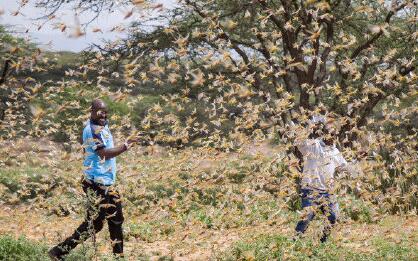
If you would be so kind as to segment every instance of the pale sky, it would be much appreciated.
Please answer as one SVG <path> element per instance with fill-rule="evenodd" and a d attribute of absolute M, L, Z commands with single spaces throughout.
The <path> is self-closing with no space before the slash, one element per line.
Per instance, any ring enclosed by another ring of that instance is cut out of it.
<path fill-rule="evenodd" d="M 21 0 L 0 0 L 0 24 L 5 25 L 12 25 L 15 31 L 19 32 L 19 37 L 29 37 L 35 42 L 39 43 L 42 48 L 59 51 L 64 50 L 77 52 L 83 50 L 91 43 L 100 43 L 102 39 L 116 39 L 124 36 L 124 33 L 112 32 L 108 31 L 112 28 L 119 25 L 127 25 L 131 22 L 140 19 L 140 10 L 135 9 L 133 15 L 126 19 L 124 18 L 128 12 L 132 10 L 132 7 L 119 7 L 115 8 L 115 12 L 111 14 L 107 13 L 103 13 L 98 19 L 90 24 L 85 33 L 85 35 L 77 38 L 71 38 L 70 36 L 76 23 L 75 15 L 75 11 L 69 8 L 60 12 L 55 20 L 47 23 L 38 30 L 38 27 L 41 22 L 33 19 L 44 15 L 46 10 L 35 8 L 33 4 L 34 0 L 29 0 L 29 4 L 20 10 L 19 14 L 15 16 L 12 14 L 17 11 Z M 157 3 L 162 3 L 165 9 L 172 8 L 175 4 L 175 0 L 158 0 Z M 81 23 L 89 21 L 93 14 L 84 14 L 77 17 Z M 67 24 L 67 29 L 63 32 L 56 28 L 60 22 Z M 93 28 L 100 28 L 103 32 L 93 32 Z M 27 34 L 23 33 L 28 29 L 30 30 Z"/>

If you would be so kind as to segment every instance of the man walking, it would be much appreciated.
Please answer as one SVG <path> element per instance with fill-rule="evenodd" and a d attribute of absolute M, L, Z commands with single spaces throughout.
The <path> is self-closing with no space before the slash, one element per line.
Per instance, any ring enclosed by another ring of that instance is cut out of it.
<path fill-rule="evenodd" d="M 303 156 L 303 170 L 301 182 L 301 192 L 302 206 L 304 210 L 304 214 L 301 220 L 297 223 L 296 230 L 297 236 L 301 236 L 306 230 L 317 212 L 320 211 L 327 216 L 328 222 L 325 226 L 320 242 L 325 242 L 330 234 L 331 228 L 336 222 L 337 218 L 338 205 L 335 199 L 334 191 L 334 174 L 337 169 L 347 167 L 347 163 L 339 151 L 335 146 L 330 138 L 333 134 L 329 132 L 329 128 L 326 128 L 326 118 L 321 115 L 316 115 L 310 121 L 310 128 L 311 132 L 307 140 L 296 141 L 296 145 L 298 149 Z"/>
<path fill-rule="evenodd" d="M 129 146 L 135 141 L 130 140 L 119 146 L 114 146 L 113 142 L 113 138 L 108 126 L 107 115 L 108 113 L 106 105 L 101 99 L 95 99 L 91 105 L 91 116 L 84 129 L 82 139 L 83 139 L 84 159 L 83 165 L 85 169 L 82 183 L 82 187 L 88 199 L 92 196 L 98 198 L 98 200 L 90 200 L 86 219 L 75 231 L 72 235 L 56 246 L 49 251 L 49 256 L 54 260 L 60 260 L 81 242 L 103 229 L 104 221 L 107 220 L 113 252 L 117 256 L 123 256 L 123 237 L 122 224 L 124 220 L 120 196 L 119 194 L 113 187 L 116 177 L 116 159 L 115 157 L 128 150 Z"/>

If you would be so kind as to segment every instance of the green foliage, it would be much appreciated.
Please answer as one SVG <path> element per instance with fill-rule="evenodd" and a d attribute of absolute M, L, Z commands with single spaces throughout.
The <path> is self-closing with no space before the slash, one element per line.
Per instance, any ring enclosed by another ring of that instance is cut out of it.
<path fill-rule="evenodd" d="M 45 57 L 53 61 L 55 66 L 56 67 L 62 69 L 71 68 L 76 66 L 82 62 L 83 57 L 81 53 L 76 53 L 68 51 L 60 51 L 56 52 L 45 52 Z"/>
<path fill-rule="evenodd" d="M 25 169 L 6 169 L 0 170 L 0 183 L 7 187 L 7 195 L 3 195 L 4 199 L 11 200 L 13 201 L 17 199 L 20 201 L 24 201 L 35 198 L 41 196 L 47 197 L 51 195 L 51 190 L 61 179 L 48 175 L 48 170 L 41 168 L 31 168 L 29 167 Z"/>
<path fill-rule="evenodd" d="M 127 225 L 127 234 L 126 232 L 124 236 L 127 240 L 130 236 L 137 238 L 146 242 L 153 242 L 155 239 L 154 231 L 152 226 L 148 223 L 131 223 Z"/>
<path fill-rule="evenodd" d="M 68 261 L 90 261 L 95 259 L 94 252 L 92 248 L 87 246 L 83 244 L 81 247 L 73 251 L 65 257 L 65 260 Z"/>
<path fill-rule="evenodd" d="M 332 242 L 328 242 L 324 244 L 318 244 L 308 240 L 299 240 L 293 241 L 281 235 L 262 235 L 248 242 L 242 241 L 235 244 L 230 250 L 218 255 L 218 260 L 310 260 L 356 260 L 360 261 L 379 260 L 415 260 L 418 256 L 418 247 L 407 247 L 404 243 L 398 244 L 388 243 L 381 239 L 375 239 L 372 244 L 376 250 L 370 253 L 364 253 L 344 247 L 340 247 Z"/>
<path fill-rule="evenodd" d="M 147 242 L 154 242 L 157 240 L 161 240 L 161 238 L 165 238 L 173 234 L 176 230 L 175 223 L 170 218 L 164 217 L 157 217 L 151 221 L 145 221 L 136 223 L 134 222 L 126 224 L 126 232 L 124 236 L 127 241 L 131 237 Z"/>
<path fill-rule="evenodd" d="M 128 105 L 127 105 L 125 101 L 119 101 L 121 102 L 114 101 L 109 97 L 103 97 L 103 99 L 105 102 L 108 108 L 110 115 L 114 115 L 121 116 L 127 115 L 130 113 L 130 109 Z M 118 124 L 118 122 L 117 122 L 113 124 Z"/>
<path fill-rule="evenodd" d="M 31 53 L 36 47 L 35 43 L 31 43 L 24 39 L 16 36 L 9 32 L 4 25 L 0 25 L 0 62 L 3 63 L 5 59 L 10 59 L 14 61 L 18 61 L 19 57 L 23 57 Z"/>
<path fill-rule="evenodd" d="M 209 229 L 213 227 L 213 222 L 212 218 L 202 211 L 198 211 L 196 214 L 197 219 L 205 225 L 205 227 Z"/>
<path fill-rule="evenodd" d="M 289 209 L 289 210 L 293 211 L 297 211 L 302 209 L 302 201 L 300 196 L 296 193 L 292 194 L 291 194 L 287 200 L 286 203 Z"/>
<path fill-rule="evenodd" d="M 218 200 L 218 194 L 222 193 L 221 192 L 221 189 L 217 187 L 214 187 L 212 188 L 201 189 L 195 188 L 193 190 L 197 195 L 198 202 L 204 205 L 210 205 L 215 206 L 219 203 Z"/>
<path fill-rule="evenodd" d="M 377 250 L 373 257 L 377 260 L 418 260 L 418 246 L 408 246 L 404 241 L 398 244 L 390 243 L 383 239 L 377 239 L 374 243 L 377 249 Z"/>
<path fill-rule="evenodd" d="M 47 247 L 39 243 L 35 243 L 28 240 L 23 237 L 16 239 L 8 235 L 2 235 L 0 238 L 0 260 L 7 261 L 41 261 L 48 260 L 47 251 Z"/>
<path fill-rule="evenodd" d="M 280 259 L 282 256 L 282 251 L 284 244 L 288 243 L 288 241 L 285 237 L 281 236 L 263 236 L 258 238 L 251 243 L 241 242 L 236 243 L 230 251 L 224 255 L 220 255 L 218 259 L 225 260 L 267 260 Z"/>
<path fill-rule="evenodd" d="M 175 188 L 176 187 L 162 184 L 152 184 L 154 185 L 150 185 L 146 188 L 152 193 L 152 199 L 156 200 L 168 197 L 170 197 L 174 194 Z"/>
<path fill-rule="evenodd" d="M 133 108 L 134 114 L 133 112 L 132 118 L 135 123 L 139 125 L 142 120 L 147 113 L 148 110 L 153 106 L 158 103 L 162 102 L 162 98 L 156 95 L 151 95 L 147 94 L 149 95 L 142 95 L 140 100 L 136 102 Z"/>
<path fill-rule="evenodd" d="M 40 260 L 38 261 L 48 260 L 48 257 L 46 253 L 47 249 L 44 245 L 37 243 L 32 242 L 28 240 L 23 237 L 16 239 L 8 235 L 2 235 L 0 238 L 0 260 L 9 261 L 35 261 Z"/>

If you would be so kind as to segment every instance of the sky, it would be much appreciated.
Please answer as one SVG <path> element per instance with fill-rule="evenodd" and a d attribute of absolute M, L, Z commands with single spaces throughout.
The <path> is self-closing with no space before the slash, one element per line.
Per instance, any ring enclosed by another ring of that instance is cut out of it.
<path fill-rule="evenodd" d="M 135 9 L 132 16 L 126 19 L 123 18 L 132 10 L 132 7 L 122 6 L 117 6 L 114 13 L 104 13 L 89 25 L 83 36 L 77 38 L 71 37 L 73 31 L 77 22 L 75 12 L 69 7 L 64 8 L 57 14 L 57 18 L 52 22 L 47 23 L 38 30 L 40 22 L 37 18 L 45 14 L 45 10 L 37 8 L 33 5 L 36 0 L 29 0 L 28 4 L 21 8 L 18 15 L 13 15 L 19 8 L 21 0 L 0 0 L 0 24 L 6 25 L 22 37 L 29 37 L 34 42 L 38 43 L 41 48 L 57 51 L 69 51 L 78 52 L 86 48 L 92 43 L 100 44 L 103 39 L 112 40 L 125 36 L 122 32 L 109 31 L 114 27 L 120 25 L 127 25 L 131 22 L 139 19 L 140 11 Z M 156 3 L 161 3 L 166 10 L 172 8 L 175 4 L 175 0 L 157 0 Z M 83 14 L 76 16 L 80 23 L 87 22 L 92 16 L 91 12 L 90 14 Z M 57 25 L 62 22 L 67 25 L 67 29 L 63 32 L 57 29 Z M 99 28 L 104 32 L 93 32 L 93 28 Z M 26 30 L 29 30 L 26 34 Z"/>

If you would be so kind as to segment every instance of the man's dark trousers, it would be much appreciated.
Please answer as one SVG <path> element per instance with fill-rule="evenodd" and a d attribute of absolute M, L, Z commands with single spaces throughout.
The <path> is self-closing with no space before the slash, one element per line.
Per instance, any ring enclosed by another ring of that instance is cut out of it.
<path fill-rule="evenodd" d="M 89 206 L 87 210 L 87 216 L 85 220 L 76 230 L 71 236 L 56 246 L 62 251 L 60 255 L 66 255 L 82 241 L 85 240 L 93 234 L 99 232 L 103 227 L 105 219 L 107 221 L 114 254 L 123 254 L 123 235 L 122 224 L 124 220 L 120 196 L 118 192 L 110 187 L 102 186 L 89 180 L 83 180 L 82 184 L 83 190 L 89 199 L 93 198 L 97 198 L 99 202 L 95 204 L 89 200 Z"/>
<path fill-rule="evenodd" d="M 337 203 L 331 200 L 331 195 L 327 192 L 315 192 L 310 189 L 302 189 L 301 192 L 302 204 L 302 208 L 315 207 L 319 209 L 322 213 L 326 215 L 329 222 L 324 228 L 323 234 L 320 240 L 321 242 L 325 242 L 330 234 L 332 225 L 335 225 L 337 219 L 337 215 L 336 211 L 338 207 Z M 307 213 L 304 219 L 300 220 L 297 224 L 296 229 L 297 234 L 300 235 L 304 233 L 307 229 L 309 224 L 313 219 L 315 217 L 316 211 L 312 210 Z"/>

